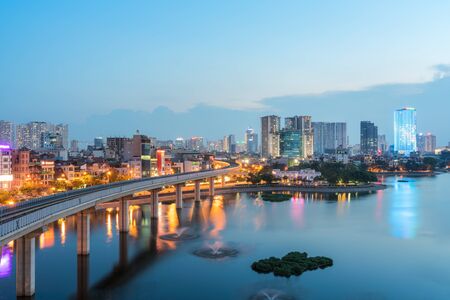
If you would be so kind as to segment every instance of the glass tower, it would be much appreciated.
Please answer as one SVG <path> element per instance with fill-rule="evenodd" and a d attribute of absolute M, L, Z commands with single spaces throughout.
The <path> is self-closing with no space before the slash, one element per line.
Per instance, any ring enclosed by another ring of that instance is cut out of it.
<path fill-rule="evenodd" d="M 417 142 L 416 138 L 417 134 L 416 115 L 416 109 L 407 107 L 408 108 L 404 108 L 396 110 L 394 116 L 394 150 L 400 154 L 409 156 L 413 152 L 417 152 Z"/>

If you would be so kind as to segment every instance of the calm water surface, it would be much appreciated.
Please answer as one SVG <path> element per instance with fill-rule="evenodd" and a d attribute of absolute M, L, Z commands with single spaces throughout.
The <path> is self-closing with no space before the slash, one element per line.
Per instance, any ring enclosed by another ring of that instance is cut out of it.
<path fill-rule="evenodd" d="M 51 224 L 46 232 L 36 239 L 36 299 L 206 299 L 250 299 L 261 290 L 268 289 L 279 290 L 295 299 L 450 299 L 450 173 L 432 178 L 418 178 L 406 183 L 399 183 L 393 178 L 386 179 L 389 189 L 365 196 L 342 196 L 332 201 L 320 200 L 310 195 L 297 195 L 290 201 L 279 203 L 262 202 L 254 195 L 241 194 L 205 200 L 199 207 L 186 200 L 184 209 L 178 212 L 174 205 L 160 205 L 160 217 L 157 223 L 150 222 L 148 205 L 130 207 L 131 222 L 129 234 L 119 234 L 117 212 L 113 210 L 91 211 L 91 252 L 88 258 L 76 257 L 76 225 L 73 217 Z M 314 256 L 321 255 L 334 259 L 334 267 L 306 273 L 289 279 L 254 273 L 249 267 L 253 261 L 271 256 L 282 256 L 292 250 L 305 251 Z M 12 244 L 3 248 L 0 266 L 0 299 L 15 299 L 15 265 L 14 248 Z M 193 255 L 194 250 L 218 241 L 239 251 L 239 256 L 218 260 L 205 259 Z M 160 240 L 157 235 L 176 231 L 179 227 L 188 227 L 191 232 L 196 232 L 201 236 L 193 241 L 175 242 Z"/>

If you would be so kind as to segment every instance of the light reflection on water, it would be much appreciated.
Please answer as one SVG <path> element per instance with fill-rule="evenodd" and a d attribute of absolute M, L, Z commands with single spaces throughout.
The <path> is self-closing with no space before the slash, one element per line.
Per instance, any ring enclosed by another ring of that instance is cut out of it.
<path fill-rule="evenodd" d="M 187 200 L 183 209 L 176 209 L 175 204 L 159 205 L 159 220 L 151 221 L 149 205 L 130 206 L 130 232 L 118 233 L 118 209 L 91 211 L 91 253 L 88 259 L 76 259 L 76 224 L 73 216 L 51 224 L 36 240 L 37 299 L 61 299 L 90 294 L 93 299 L 130 299 L 134 298 L 175 299 L 246 299 L 267 288 L 280 289 L 297 299 L 310 298 L 361 299 L 375 295 L 379 298 L 395 299 L 410 298 L 424 298 L 424 290 L 430 298 L 450 298 L 450 287 L 418 277 L 410 270 L 413 265 L 420 266 L 421 274 L 436 273 L 443 283 L 450 282 L 450 272 L 445 266 L 450 265 L 450 237 L 437 234 L 424 238 L 416 233 L 420 230 L 431 232 L 447 232 L 441 226 L 449 223 L 445 214 L 435 213 L 450 208 L 450 204 L 442 200 L 448 196 L 449 189 L 441 191 L 441 197 L 430 203 L 418 183 L 425 182 L 430 186 L 436 181 L 446 188 L 450 186 L 442 183 L 450 176 L 399 183 L 394 179 L 386 179 L 389 189 L 364 196 L 344 194 L 332 195 L 330 199 L 320 194 L 295 193 L 289 201 L 278 203 L 265 202 L 256 195 L 238 195 L 218 196 L 199 204 Z M 326 255 L 336 260 L 333 268 L 305 274 L 298 278 L 283 279 L 254 273 L 249 267 L 254 260 L 271 256 L 279 256 L 293 250 L 306 251 L 312 255 Z M 3 246 L 0 264 L 0 300 L 14 298 L 15 272 L 13 246 Z M 218 262 L 201 260 L 193 255 L 193 250 L 216 242 L 236 246 L 240 255 Z M 185 227 L 199 235 L 198 239 L 185 242 L 165 241 L 158 236 L 174 232 Z M 434 262 L 423 253 L 437 253 L 441 259 Z M 408 287 L 397 284 L 399 279 L 408 283 Z M 424 207 L 433 220 L 425 219 Z M 350 277 L 353 284 L 347 284 Z M 438 240 L 441 247 L 435 246 Z"/>
<path fill-rule="evenodd" d="M 412 239 L 416 237 L 416 233 L 418 228 L 419 216 L 418 192 L 413 182 L 396 182 L 394 186 L 398 196 L 392 199 L 390 205 L 390 214 L 391 232 L 394 237 L 402 239 Z"/>

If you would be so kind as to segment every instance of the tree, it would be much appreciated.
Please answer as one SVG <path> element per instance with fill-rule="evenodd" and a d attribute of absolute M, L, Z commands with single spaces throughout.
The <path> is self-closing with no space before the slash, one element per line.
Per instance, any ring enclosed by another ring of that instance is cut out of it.
<path fill-rule="evenodd" d="M 435 158 L 431 157 L 426 157 L 423 159 L 423 163 L 427 168 L 429 170 L 433 170 L 435 169 L 438 162 Z"/>

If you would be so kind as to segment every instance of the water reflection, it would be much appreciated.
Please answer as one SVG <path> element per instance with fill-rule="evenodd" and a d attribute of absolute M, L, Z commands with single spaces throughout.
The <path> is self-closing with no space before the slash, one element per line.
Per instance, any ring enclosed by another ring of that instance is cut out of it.
<path fill-rule="evenodd" d="M 443 217 L 431 210 L 449 208 L 442 200 L 438 209 L 435 201 L 421 214 L 420 195 L 414 182 L 398 184 L 392 183 L 393 188 L 364 197 L 346 194 L 323 195 L 312 193 L 295 193 L 289 201 L 281 203 L 266 202 L 254 195 L 247 194 L 222 196 L 198 203 L 186 199 L 183 209 L 177 209 L 175 204 L 159 205 L 159 219 L 151 219 L 149 205 L 129 206 L 130 232 L 120 234 L 117 227 L 118 209 L 98 210 L 91 214 L 91 254 L 87 257 L 77 257 L 75 253 L 76 234 L 75 217 L 69 217 L 49 225 L 47 230 L 37 239 L 36 268 L 39 277 L 36 299 L 63 299 L 69 297 L 80 299 L 209 299 L 264 299 L 275 296 L 280 299 L 279 292 L 296 299 L 354 299 L 378 289 L 383 289 L 385 298 L 400 299 L 415 298 L 408 291 L 427 287 L 415 272 L 411 272 L 411 260 L 424 267 L 427 275 L 434 272 L 443 279 L 450 278 L 450 272 L 444 267 L 449 263 L 445 255 L 446 247 L 435 247 L 437 241 L 428 237 L 426 241 L 417 235 L 419 216 L 425 219 L 428 213 L 433 212 L 433 217 Z M 291 250 L 304 250 L 316 255 L 326 255 L 337 259 L 336 267 L 317 274 L 307 274 L 289 280 L 253 273 L 249 267 L 252 261 L 273 255 L 280 256 Z M 15 279 L 11 270 L 14 266 L 13 249 L 10 245 L 1 249 L 0 272 L 0 294 L 6 293 L 5 299 L 14 298 L 14 291 L 7 288 L 14 286 Z M 238 257 L 210 262 L 194 255 L 195 250 L 208 250 L 208 255 L 221 256 L 227 248 L 240 250 Z M 161 235 L 178 232 L 183 227 L 198 235 L 198 239 L 177 242 L 162 240 Z M 450 293 L 445 283 L 432 290 L 434 298 Z M 448 225 L 446 218 L 437 222 L 427 222 L 428 230 L 434 230 L 434 226 Z M 425 251 L 439 254 L 439 263 L 433 264 L 431 258 L 423 255 Z M 399 277 L 412 283 L 408 289 L 394 284 Z M 59 248 L 62 244 L 66 248 L 55 251 L 38 251 L 50 247 Z M 351 277 L 356 283 L 348 286 L 344 280 Z M 395 262 L 394 272 L 384 272 Z M 397 249 L 409 249 L 399 255 Z M 351 254 L 347 245 L 352 245 Z"/>
<path fill-rule="evenodd" d="M 12 270 L 12 251 L 8 244 L 7 245 L 2 247 L 1 251 L 0 262 L 0 278 L 10 277 Z"/>
<path fill-rule="evenodd" d="M 390 215 L 391 233 L 394 237 L 404 239 L 412 239 L 416 237 L 416 235 L 418 224 L 418 200 L 416 187 L 412 182 L 404 183 L 399 183 L 397 182 L 394 187 L 398 191 L 398 196 L 392 199 L 391 198 Z"/>
<path fill-rule="evenodd" d="M 53 247 L 55 244 L 55 239 L 54 224 L 50 224 L 44 232 L 40 234 L 39 239 L 39 248 L 42 249 Z"/>
<path fill-rule="evenodd" d="M 89 281 L 89 255 L 77 255 L 77 299 L 81 300 L 86 299 L 88 299 Z"/>

